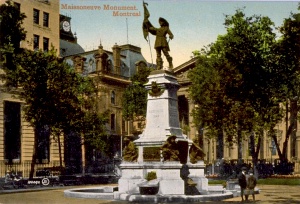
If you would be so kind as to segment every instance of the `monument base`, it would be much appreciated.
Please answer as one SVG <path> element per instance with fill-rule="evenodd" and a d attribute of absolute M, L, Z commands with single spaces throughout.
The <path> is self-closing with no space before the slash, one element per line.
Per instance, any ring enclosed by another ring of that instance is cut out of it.
<path fill-rule="evenodd" d="M 123 163 L 119 166 L 122 170 L 122 176 L 119 180 L 119 193 L 135 194 L 139 193 L 139 187 L 138 185 L 146 181 L 146 175 L 152 171 L 156 172 L 157 178 L 159 181 L 159 190 L 158 194 L 184 195 L 184 182 L 180 175 L 181 169 L 183 165 L 178 162 L 144 162 L 142 163 Z"/>
<path fill-rule="evenodd" d="M 207 194 L 208 190 L 208 180 L 204 175 L 204 173 L 205 165 L 203 161 L 198 161 L 197 163 L 193 164 L 190 163 L 186 165 L 189 167 L 189 178 L 191 178 L 197 185 L 196 187 L 201 194 Z"/>

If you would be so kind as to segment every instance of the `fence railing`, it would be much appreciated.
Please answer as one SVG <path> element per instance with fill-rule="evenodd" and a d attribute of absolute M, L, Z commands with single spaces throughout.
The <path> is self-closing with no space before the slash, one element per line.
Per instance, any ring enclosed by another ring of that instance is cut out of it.
<path fill-rule="evenodd" d="M 4 177 L 5 176 L 7 171 L 12 171 L 23 177 L 29 177 L 30 172 L 31 168 L 31 161 L 26 161 L 15 163 L 8 164 L 6 161 L 0 161 L 0 177 Z M 35 164 L 35 173 L 36 171 L 36 170 L 45 168 L 59 166 L 59 161 L 51 161 L 51 162 L 44 164 Z"/>
<path fill-rule="evenodd" d="M 224 178 L 228 178 L 232 177 L 237 176 L 237 173 L 239 173 L 241 169 L 241 167 L 247 167 L 248 170 L 253 169 L 253 164 L 249 162 L 249 163 L 243 162 L 245 163 L 239 164 L 234 161 L 232 163 L 231 161 L 227 162 L 214 162 L 216 163 L 206 165 L 205 172 L 206 175 L 213 175 Z M 261 160 L 263 161 L 259 161 L 256 167 L 257 173 L 259 178 L 268 177 L 275 174 L 278 175 L 290 175 L 294 173 L 295 169 L 295 162 L 278 162 L 272 163 L 265 160 Z"/>

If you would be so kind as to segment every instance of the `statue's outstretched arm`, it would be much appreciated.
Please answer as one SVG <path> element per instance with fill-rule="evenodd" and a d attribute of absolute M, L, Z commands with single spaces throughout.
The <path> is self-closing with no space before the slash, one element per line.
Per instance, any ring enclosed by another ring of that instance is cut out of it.
<path fill-rule="evenodd" d="M 152 26 L 150 28 L 149 26 L 149 31 L 152 35 L 156 35 L 157 30 L 158 29 Z"/>

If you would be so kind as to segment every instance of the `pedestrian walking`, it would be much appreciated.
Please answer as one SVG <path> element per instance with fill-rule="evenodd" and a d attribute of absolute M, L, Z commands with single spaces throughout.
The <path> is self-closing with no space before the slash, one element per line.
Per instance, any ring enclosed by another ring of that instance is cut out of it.
<path fill-rule="evenodd" d="M 238 181 L 241 191 L 241 196 L 243 202 L 244 200 L 244 193 L 247 186 L 246 173 L 247 169 L 246 167 L 242 167 L 241 171 L 238 176 Z M 245 197 L 246 201 L 247 200 L 246 198 L 248 197 Z"/>
<path fill-rule="evenodd" d="M 249 177 L 247 181 L 247 188 L 249 191 L 249 195 L 253 195 L 252 196 L 252 197 L 255 202 L 255 193 L 254 188 L 256 187 L 257 181 L 257 180 L 253 174 L 253 171 L 249 171 Z M 248 197 L 248 195 L 246 196 L 247 197 Z M 249 199 L 245 199 L 247 200 Z"/>

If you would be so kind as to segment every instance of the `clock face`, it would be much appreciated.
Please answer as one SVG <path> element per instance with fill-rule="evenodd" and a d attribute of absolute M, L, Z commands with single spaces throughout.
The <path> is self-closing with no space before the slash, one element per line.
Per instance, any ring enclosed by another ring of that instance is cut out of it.
<path fill-rule="evenodd" d="M 71 24 L 67 21 L 64 21 L 62 25 L 64 31 L 69 32 L 71 28 L 70 25 Z"/>

